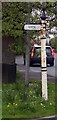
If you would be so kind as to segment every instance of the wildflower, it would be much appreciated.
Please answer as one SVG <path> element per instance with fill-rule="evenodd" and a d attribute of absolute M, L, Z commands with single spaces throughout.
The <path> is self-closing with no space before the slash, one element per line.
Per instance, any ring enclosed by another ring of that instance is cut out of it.
<path fill-rule="evenodd" d="M 43 106 L 42 102 L 41 104 L 40 102 L 41 106 Z"/>
<path fill-rule="evenodd" d="M 49 104 L 52 105 L 52 103 Z"/>
<path fill-rule="evenodd" d="M 9 107 L 9 105 L 6 106 Z"/>
<path fill-rule="evenodd" d="M 15 105 L 15 103 L 12 104 Z"/>
<path fill-rule="evenodd" d="M 43 106 L 44 108 L 46 107 L 44 106 Z"/>
<path fill-rule="evenodd" d="M 15 105 L 17 106 L 17 102 Z"/>

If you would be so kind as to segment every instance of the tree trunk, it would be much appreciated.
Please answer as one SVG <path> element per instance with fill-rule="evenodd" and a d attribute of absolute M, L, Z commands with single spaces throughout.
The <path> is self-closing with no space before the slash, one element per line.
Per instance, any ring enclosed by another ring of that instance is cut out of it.
<path fill-rule="evenodd" d="M 16 80 L 16 67 L 15 60 L 15 56 L 9 49 L 9 43 L 10 45 L 14 42 L 14 38 L 12 37 L 7 37 L 3 36 L 2 39 L 2 81 L 6 83 L 9 82 L 9 83 L 17 81 Z"/>

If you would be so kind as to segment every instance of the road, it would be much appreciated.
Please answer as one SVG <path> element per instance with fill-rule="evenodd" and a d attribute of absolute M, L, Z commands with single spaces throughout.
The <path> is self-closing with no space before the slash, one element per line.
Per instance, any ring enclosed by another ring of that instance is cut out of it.
<path fill-rule="evenodd" d="M 55 54 L 55 58 L 54 65 L 53 67 L 48 66 L 47 68 L 47 72 L 48 80 L 51 81 L 55 82 L 55 77 L 57 80 L 57 54 Z M 41 79 L 41 67 L 38 65 L 30 67 L 29 68 L 29 73 L 30 75 L 29 74 L 30 78 Z M 24 73 L 25 72 L 25 68 L 23 60 L 23 57 L 21 56 L 17 57 L 16 57 L 15 61 L 17 65 L 17 71 L 20 71 Z"/>
<path fill-rule="evenodd" d="M 28 119 L 21 119 L 22 120 L 57 120 L 57 116 L 48 116 L 50 117 L 39 118 L 35 118 L 33 119 L 34 118 Z M 20 119 L 19 119 L 19 120 L 20 120 Z"/>

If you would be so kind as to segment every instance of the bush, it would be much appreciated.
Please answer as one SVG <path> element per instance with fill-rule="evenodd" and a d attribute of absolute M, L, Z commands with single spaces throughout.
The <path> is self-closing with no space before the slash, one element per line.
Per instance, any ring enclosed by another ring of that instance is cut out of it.
<path fill-rule="evenodd" d="M 51 38 L 50 45 L 55 49 L 57 49 L 57 37 L 56 37 L 52 39 Z"/>

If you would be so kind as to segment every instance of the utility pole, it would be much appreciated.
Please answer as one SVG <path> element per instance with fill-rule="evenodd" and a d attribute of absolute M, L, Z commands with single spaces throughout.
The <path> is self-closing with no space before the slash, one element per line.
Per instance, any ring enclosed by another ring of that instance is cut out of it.
<path fill-rule="evenodd" d="M 41 18 L 41 30 L 40 34 L 41 44 L 41 65 L 42 79 L 42 97 L 46 100 L 48 100 L 48 96 L 47 85 L 47 71 L 46 58 L 46 19 L 45 10 L 43 8 L 43 12 Z"/>

